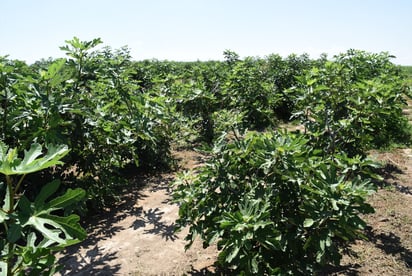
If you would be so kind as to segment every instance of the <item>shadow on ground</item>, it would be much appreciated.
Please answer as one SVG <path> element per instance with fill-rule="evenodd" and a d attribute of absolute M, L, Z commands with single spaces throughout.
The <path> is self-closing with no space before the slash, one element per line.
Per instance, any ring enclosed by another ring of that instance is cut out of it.
<path fill-rule="evenodd" d="M 149 191 L 164 190 L 169 191 L 168 183 L 172 180 L 172 176 L 157 176 L 148 178 L 134 179 L 120 197 L 120 202 L 108 210 L 103 210 L 92 216 L 87 218 L 84 226 L 88 234 L 88 238 L 82 242 L 73 246 L 67 248 L 62 253 L 63 257 L 59 259 L 59 264 L 63 266 L 59 273 L 66 276 L 71 275 L 115 275 L 121 269 L 120 264 L 111 265 L 118 257 L 116 253 L 107 254 L 100 248 L 97 245 L 100 241 L 110 239 L 120 231 L 126 228 L 115 225 L 127 217 L 137 217 L 131 228 L 136 229 L 147 226 L 147 224 L 153 225 L 153 229 L 144 232 L 150 234 L 161 235 L 164 239 L 173 241 L 176 237 L 174 233 L 174 224 L 168 225 L 162 223 L 162 217 L 163 213 L 157 208 L 145 211 L 141 206 L 137 207 L 135 203 L 147 197 L 141 191 L 150 183 Z M 82 250 L 87 250 L 82 254 L 77 254 Z"/>
<path fill-rule="evenodd" d="M 381 250 L 384 254 L 392 256 L 392 258 L 400 260 L 404 263 L 406 268 L 411 269 L 412 267 L 412 251 L 402 245 L 401 238 L 393 233 L 385 233 L 379 232 L 370 227 L 366 228 L 366 234 L 370 243 L 375 247 Z M 325 271 L 320 275 L 337 275 L 354 276 L 360 274 L 358 270 L 361 266 L 358 264 L 349 264 L 342 266 L 331 266 L 325 269 Z M 357 257 L 356 253 L 350 250 L 347 254 Z"/>
<path fill-rule="evenodd" d="M 384 177 L 384 181 L 376 184 L 382 188 L 393 188 L 398 192 L 408 195 L 412 195 L 412 186 L 403 184 L 401 180 L 400 181 L 399 176 L 408 177 L 407 175 L 407 171 L 406 170 L 401 168 L 397 165 L 392 162 L 390 162 L 385 164 L 381 171 L 381 175 Z"/>
<path fill-rule="evenodd" d="M 388 255 L 397 256 L 404 262 L 407 268 L 412 268 L 412 251 L 403 246 L 400 237 L 392 233 L 375 233 L 372 229 L 368 234 L 369 239 L 373 242 L 375 246 L 383 251 Z"/>

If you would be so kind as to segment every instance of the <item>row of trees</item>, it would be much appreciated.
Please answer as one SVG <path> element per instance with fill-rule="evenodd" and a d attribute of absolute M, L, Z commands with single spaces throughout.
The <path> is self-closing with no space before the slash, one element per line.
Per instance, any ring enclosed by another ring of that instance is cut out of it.
<path fill-rule="evenodd" d="M 275 55 L 259 58 L 249 57 L 242 59 L 232 51 L 224 51 L 224 61 L 195 62 L 133 61 L 126 47 L 116 50 L 106 47 L 96 50 L 102 40 L 81 41 L 76 37 L 61 47 L 68 58 L 43 60 L 30 65 L 4 57 L 0 57 L 0 121 L 2 148 L 0 169 L 4 176 L 0 191 L 3 206 L 0 212 L 1 231 L 2 271 L 26 273 L 25 267 L 30 267 L 33 275 L 44 269 L 52 274 L 50 252 L 81 240 L 85 236 L 72 212 L 87 213 L 111 204 L 119 192 L 129 184 L 124 168 L 140 171 L 167 169 L 173 164 L 171 147 L 216 144 L 211 162 L 191 185 L 177 185 L 175 197 L 182 207 L 180 225 L 192 224 L 191 235 L 205 231 L 209 234 L 202 236 L 208 243 L 223 237 L 222 265 L 243 263 L 241 247 L 230 247 L 238 240 L 224 231 L 233 232 L 234 224 L 222 223 L 223 219 L 247 209 L 252 212 L 266 209 L 263 233 L 280 233 L 290 226 L 273 223 L 278 219 L 288 218 L 293 213 L 302 215 L 309 206 L 301 207 L 300 203 L 322 191 L 332 205 L 324 205 L 326 211 L 344 196 L 349 203 L 357 202 L 359 209 L 347 207 L 341 217 L 348 221 L 366 208 L 362 200 L 369 190 L 359 190 L 355 196 L 352 187 L 342 186 L 338 191 L 326 191 L 326 184 L 310 184 L 303 193 L 301 184 L 315 175 L 329 180 L 337 178 L 346 186 L 360 170 L 364 176 L 371 175 L 364 168 L 367 149 L 409 142 L 410 129 L 401 112 L 409 92 L 399 68 L 391 63 L 388 53 L 374 54 L 352 50 L 328 60 L 326 56 L 314 60 L 305 55 L 291 55 L 285 58 Z M 254 255 L 247 255 L 249 267 L 240 267 L 241 271 L 277 271 L 272 259 L 264 259 L 260 240 L 248 240 L 244 249 Z M 305 233 L 319 233 L 317 227 L 311 232 L 308 228 L 325 226 L 320 217 L 300 217 L 292 220 L 301 236 Z M 282 122 L 291 122 L 303 125 L 302 137 L 297 134 L 276 134 Z M 324 251 L 299 256 L 304 260 L 308 255 L 323 264 L 331 258 Z M 47 217 L 47 225 L 26 222 L 43 210 Z M 285 248 L 271 239 L 270 253 Z M 315 248 L 305 239 L 289 250 L 300 247 Z M 31 233 L 41 234 L 49 242 L 39 243 Z M 222 212 L 214 214 L 207 211 L 214 203 Z M 285 198 L 297 198 L 287 203 L 274 203 Z M 368 180 L 361 178 L 354 185 L 364 185 Z M 42 153 L 49 162 L 36 161 Z M 64 235 L 59 239 L 46 230 Z M 16 153 L 29 149 L 23 157 Z M 210 231 L 213 223 L 221 228 Z M 324 176 L 332 170 L 337 172 L 332 176 Z M 211 221 L 198 225 L 206 217 Z M 248 130 L 258 130 L 253 134 L 246 134 Z M 297 257 L 291 253 L 285 260 Z M 27 164 L 36 169 L 25 170 Z M 280 197 L 280 191 L 290 196 Z M 216 201 L 201 201 L 217 197 Z M 45 202 L 52 194 L 55 199 Z M 260 222 L 255 220 L 258 233 Z M 61 177 L 61 185 L 54 181 Z M 66 203 L 55 205 L 60 199 Z M 339 226 L 348 226 L 341 220 Z M 274 182 L 281 186 L 273 189 Z M 41 144 L 49 150 L 42 150 Z"/>
<path fill-rule="evenodd" d="M 277 61 L 277 65 L 291 62 L 284 72 L 279 66 L 274 71 L 270 70 L 274 56 L 261 60 L 247 59 L 230 63 L 227 81 L 222 85 L 223 99 L 228 91 L 233 98 L 223 105 L 230 108 L 229 112 L 239 112 L 240 116 L 233 135 L 222 135 L 214 145 L 210 160 L 196 172 L 182 173 L 175 183 L 173 195 L 180 208 L 177 224 L 181 228 L 189 225 L 188 246 L 199 236 L 205 247 L 217 244 L 219 250 L 218 265 L 229 272 L 244 275 L 314 275 L 330 264 L 339 265 L 342 248 L 350 241 L 365 237 L 362 231 L 366 225 L 360 216 L 375 211 L 366 201 L 368 195 L 374 192 L 376 182 L 382 180 L 377 172 L 380 165 L 367 158 L 367 151 L 372 148 L 384 148 L 397 143 L 409 143 L 411 133 L 407 118 L 403 116 L 402 111 L 410 94 L 399 68 L 390 63 L 388 54 L 373 54 L 352 50 L 329 61 L 325 59 L 311 61 L 303 57 Z M 278 131 L 277 121 L 283 118 L 288 118 L 303 126 L 303 130 L 295 133 Z M 246 128 L 267 129 L 263 132 L 235 132 Z"/>

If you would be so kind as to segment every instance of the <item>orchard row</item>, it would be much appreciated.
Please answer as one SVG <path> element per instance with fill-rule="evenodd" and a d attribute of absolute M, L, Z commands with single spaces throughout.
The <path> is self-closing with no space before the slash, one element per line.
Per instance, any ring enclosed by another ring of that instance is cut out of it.
<path fill-rule="evenodd" d="M 210 162 L 197 175 L 185 175 L 177 180 L 174 196 L 181 206 L 179 226 L 191 225 L 189 241 L 198 233 L 207 245 L 217 240 L 221 249 L 220 264 L 247 273 L 305 273 L 339 258 L 336 239 L 347 240 L 359 237 L 363 222 L 357 215 L 372 211 L 364 201 L 371 188 L 375 164 L 365 159 L 368 149 L 410 143 L 411 129 L 402 112 L 410 92 L 401 69 L 391 63 L 389 54 L 351 50 L 330 59 L 325 55 L 313 60 L 306 55 L 282 57 L 275 54 L 262 58 L 251 57 L 241 58 L 233 51 L 224 51 L 224 61 L 173 62 L 153 60 L 133 61 L 127 48 L 114 50 L 108 47 L 97 49 L 102 40 L 82 41 L 74 37 L 61 48 L 68 58 L 41 60 L 31 65 L 4 57 L 0 57 L 0 86 L 1 172 L 6 175 L 0 190 L 3 206 L 0 212 L 2 234 L 2 271 L 26 273 L 25 267 L 31 267 L 34 274 L 51 268 L 54 260 L 49 253 L 83 239 L 85 234 L 78 224 L 79 216 L 73 215 L 60 217 L 53 212 L 65 208 L 65 216 L 73 212 L 87 213 L 112 204 L 119 192 L 129 184 L 129 171 L 157 171 L 170 168 L 173 164 L 171 149 L 203 144 L 212 149 Z M 299 126 L 300 131 L 293 133 L 280 130 L 285 123 Z M 16 153 L 29 149 L 23 158 Z M 43 157 L 41 144 L 47 147 Z M 43 242 L 36 241 L 39 234 L 43 237 Z M 54 200 L 46 200 L 55 193 Z"/>

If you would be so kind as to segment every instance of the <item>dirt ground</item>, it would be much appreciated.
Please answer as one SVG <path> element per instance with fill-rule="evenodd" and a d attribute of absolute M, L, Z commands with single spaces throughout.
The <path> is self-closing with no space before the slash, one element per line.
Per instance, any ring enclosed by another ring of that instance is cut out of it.
<path fill-rule="evenodd" d="M 65 267 L 59 275 L 206 275 L 213 274 L 217 252 L 216 248 L 203 249 L 201 242 L 195 243 L 188 251 L 184 250 L 186 231 L 174 234 L 174 222 L 178 216 L 178 207 L 171 200 L 169 183 L 175 178 L 171 173 L 137 180 L 135 192 L 126 194 L 119 205 L 109 211 L 103 211 L 89 222 L 88 230 L 89 236 L 87 240 L 63 252 L 60 262 Z M 369 201 L 375 209 L 375 213 L 364 217 L 368 224 L 366 231 L 369 241 L 358 241 L 350 245 L 345 251 L 341 266 L 328 269 L 324 275 L 412 275 L 412 149 L 398 149 L 388 153 L 372 152 L 371 156 L 380 160 L 387 164 L 385 170 L 385 183 L 381 185 L 376 193 L 370 197 Z M 176 156 L 180 163 L 182 169 L 194 169 L 202 163 L 201 155 L 192 151 L 179 151 Z"/>
<path fill-rule="evenodd" d="M 184 239 L 187 233 L 187 229 L 178 233 L 174 233 L 174 223 L 178 216 L 178 206 L 171 202 L 170 189 L 169 185 L 174 178 L 174 174 L 163 174 L 155 177 L 138 180 L 136 192 L 125 195 L 121 203 L 115 208 L 107 212 L 103 211 L 89 222 L 87 229 L 89 234 L 87 239 L 80 244 L 72 247 L 63 252 L 60 262 L 65 267 L 58 275 L 185 275 L 205 275 L 213 272 L 213 264 L 216 260 L 217 252 L 216 248 L 203 249 L 201 242 L 195 242 L 189 250 L 185 251 L 184 247 L 186 243 Z M 180 151 L 176 157 L 180 162 L 182 169 L 194 169 L 202 163 L 201 156 L 195 152 L 189 151 Z"/>
<path fill-rule="evenodd" d="M 386 172 L 385 183 L 381 185 L 376 193 L 370 197 L 368 201 L 375 209 L 375 213 L 363 217 L 368 224 L 366 231 L 367 241 L 360 240 L 354 243 L 347 249 L 340 267 L 335 269 L 334 273 L 329 274 L 334 275 L 412 275 L 412 149 L 399 149 L 388 153 L 371 153 L 372 156 L 386 163 Z"/>
<path fill-rule="evenodd" d="M 201 242 L 195 243 L 188 251 L 184 250 L 186 231 L 174 234 L 174 222 L 178 215 L 178 207 L 171 200 L 169 183 L 174 179 L 174 174 L 163 174 L 159 176 L 147 178 L 138 184 L 141 188 L 135 193 L 125 195 L 121 203 L 110 211 L 103 211 L 91 221 L 88 228 L 89 238 L 80 244 L 70 248 L 64 253 L 60 261 L 65 266 L 59 275 L 204 275 L 213 274 L 214 270 L 213 264 L 217 255 L 216 248 L 203 249 Z M 357 241 L 347 248 L 340 267 L 335 267 L 328 270 L 324 275 L 412 275 L 412 149 L 400 149 L 387 153 L 374 152 L 370 155 L 387 164 L 385 182 L 368 201 L 375 207 L 376 213 L 363 217 L 368 223 L 367 234 L 369 241 Z M 194 169 L 202 163 L 200 154 L 189 151 L 181 151 L 177 155 L 183 169 Z"/>

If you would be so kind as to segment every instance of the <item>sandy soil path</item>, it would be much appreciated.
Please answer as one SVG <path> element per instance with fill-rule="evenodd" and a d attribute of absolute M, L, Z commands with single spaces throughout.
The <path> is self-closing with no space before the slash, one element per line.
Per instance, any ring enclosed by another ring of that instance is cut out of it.
<path fill-rule="evenodd" d="M 195 243 L 188 251 L 184 250 L 186 230 L 176 234 L 174 232 L 174 223 L 178 216 L 178 206 L 171 202 L 169 183 L 174 179 L 174 174 L 163 174 L 163 175 L 146 179 L 143 184 L 144 188 L 126 195 L 118 207 L 95 217 L 91 222 L 88 239 L 80 244 L 70 248 L 63 253 L 64 257 L 59 261 L 65 266 L 59 275 L 180 275 L 184 274 L 191 275 L 203 275 L 211 270 L 217 254 L 215 248 L 203 249 L 200 242 Z M 193 168 L 199 165 L 199 156 L 193 152 L 183 152 L 181 159 L 185 158 L 184 168 Z"/>

